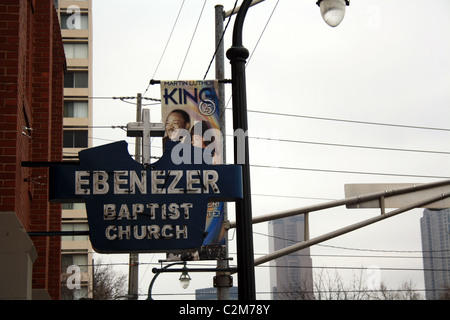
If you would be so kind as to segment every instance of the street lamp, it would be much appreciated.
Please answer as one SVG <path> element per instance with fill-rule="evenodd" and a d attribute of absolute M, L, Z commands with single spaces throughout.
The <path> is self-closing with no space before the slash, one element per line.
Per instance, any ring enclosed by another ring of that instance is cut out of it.
<path fill-rule="evenodd" d="M 182 273 L 179 279 L 181 287 L 185 289 L 189 286 L 191 278 L 190 277 L 188 273 L 188 269 L 186 266 L 186 261 L 182 261 L 184 262 L 175 262 L 167 265 L 160 270 L 156 269 L 158 268 L 153 268 L 153 270 L 152 270 L 155 274 L 149 286 L 147 300 L 153 300 L 151 294 L 154 283 L 158 276 L 165 271 L 170 267 L 176 265 L 183 264 Z"/>
<path fill-rule="evenodd" d="M 246 65 L 246 60 L 249 56 L 249 52 L 243 45 L 242 37 L 244 20 L 248 10 L 253 1 L 251 0 L 244 0 L 237 15 L 234 26 L 232 40 L 232 46 L 226 53 L 231 65 L 232 78 L 233 126 L 234 132 L 239 134 L 235 134 L 234 151 L 234 162 L 241 165 L 242 171 L 243 199 L 236 200 L 236 225 L 238 277 L 238 296 L 240 300 L 256 300 L 253 241 L 251 197 L 250 182 L 250 169 L 248 149 L 248 128 L 247 109 L 245 69 Z M 350 4 L 348 0 L 320 0 L 316 2 L 320 7 L 323 18 L 330 26 L 337 26 L 343 19 L 345 12 L 345 6 Z M 238 136 L 244 136 L 244 143 L 237 143 Z"/>
<path fill-rule="evenodd" d="M 320 8 L 321 14 L 323 19 L 329 26 L 334 27 L 338 26 L 342 21 L 345 15 L 346 6 L 349 6 L 349 0 L 320 0 L 316 3 Z"/>
<path fill-rule="evenodd" d="M 188 273 L 188 270 L 185 263 L 184 266 L 182 269 L 182 273 L 179 279 L 180 283 L 182 288 L 185 289 L 189 286 L 191 278 L 190 277 Z"/>

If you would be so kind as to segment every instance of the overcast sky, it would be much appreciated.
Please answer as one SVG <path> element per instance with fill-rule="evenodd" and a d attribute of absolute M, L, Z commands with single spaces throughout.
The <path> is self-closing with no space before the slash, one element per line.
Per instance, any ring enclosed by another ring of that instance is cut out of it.
<path fill-rule="evenodd" d="M 344 197 L 344 185 L 350 183 L 426 183 L 450 178 L 450 123 L 450 3 L 446 0 L 352 0 L 342 24 L 333 29 L 323 22 L 315 0 L 267 0 L 249 9 L 244 27 L 243 44 L 252 54 L 247 67 L 247 96 L 248 102 L 253 216 L 306 206 Z M 221 3 L 227 11 L 233 8 L 235 0 L 211 1 L 195 0 L 185 1 L 181 11 L 183 0 L 94 0 L 93 4 L 94 64 L 94 97 L 129 97 L 143 92 L 147 98 L 160 98 L 160 85 L 148 85 L 151 78 L 159 80 L 203 80 L 214 52 L 214 6 Z M 346 280 L 355 274 L 367 277 L 366 268 L 374 265 L 381 268 L 381 279 L 390 289 L 397 289 L 403 282 L 411 280 L 417 289 L 424 289 L 423 271 L 389 271 L 382 268 L 399 268 L 422 269 L 420 227 L 421 209 L 416 209 L 310 248 L 314 267 L 355 267 L 355 270 L 338 270 Z M 310 214 L 311 238 L 378 214 L 379 210 L 340 207 Z M 135 120 L 135 100 L 94 99 L 94 126 L 124 125 Z M 194 273 L 188 290 L 178 289 L 178 275 L 163 274 L 156 282 L 153 293 L 164 293 L 167 288 L 164 284 L 173 281 L 173 293 L 193 293 L 196 288 L 212 286 L 212 274 Z M 93 131 L 94 146 L 120 140 L 130 141 L 130 153 L 134 152 L 133 139 L 128 139 L 122 129 L 99 129 Z M 254 226 L 254 245 L 257 256 L 268 253 L 268 227 L 265 223 Z M 270 292 L 267 264 L 256 268 L 258 299 L 271 298 L 265 292 Z M 146 294 L 154 265 L 143 264 L 140 268 L 140 294 Z M 227 105 L 227 134 L 232 135 L 231 85 L 226 85 Z M 161 121 L 161 110 L 158 104 L 143 106 L 151 109 L 152 122 Z M 141 255 L 141 263 L 157 262 L 161 255 Z M 231 47 L 232 18 L 225 36 L 225 49 Z M 128 261 L 127 256 L 102 256 L 103 261 Z M 155 139 L 151 155 L 160 156 L 161 142 Z M 232 140 L 227 138 L 228 162 L 232 163 Z M 405 256 L 409 258 L 368 258 L 373 255 Z M 231 78 L 230 64 L 225 60 L 226 78 Z M 214 64 L 205 78 L 214 79 Z M 325 257 L 321 255 L 353 255 L 357 257 Z M 236 251 L 233 240 L 229 246 L 233 257 Z M 193 299 L 194 295 L 184 295 L 180 299 Z M 233 209 L 230 205 L 230 220 L 234 220 Z"/>

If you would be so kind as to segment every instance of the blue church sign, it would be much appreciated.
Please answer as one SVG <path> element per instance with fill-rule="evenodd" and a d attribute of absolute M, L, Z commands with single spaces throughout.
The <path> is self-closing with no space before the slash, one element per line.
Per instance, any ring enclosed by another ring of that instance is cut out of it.
<path fill-rule="evenodd" d="M 233 201 L 242 197 L 242 178 L 241 167 L 236 165 L 209 165 L 199 154 L 203 149 L 186 145 L 181 148 L 179 143 L 168 142 L 164 153 L 160 160 L 148 166 L 144 166 L 130 157 L 125 140 L 85 150 L 79 153 L 80 164 L 50 166 L 50 185 L 49 196 L 51 202 L 85 202 L 88 217 L 90 240 L 94 249 L 98 252 L 107 253 L 150 252 L 166 252 L 200 248 L 207 235 L 205 231 L 205 215 L 209 201 Z M 186 153 L 182 157 L 184 163 L 174 163 L 172 153 L 176 148 L 178 152 Z"/>

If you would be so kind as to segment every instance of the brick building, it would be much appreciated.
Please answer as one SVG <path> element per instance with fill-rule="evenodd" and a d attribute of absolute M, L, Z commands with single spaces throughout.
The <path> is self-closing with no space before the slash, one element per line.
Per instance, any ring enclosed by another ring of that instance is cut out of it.
<path fill-rule="evenodd" d="M 48 203 L 48 167 L 23 167 L 22 162 L 27 161 L 38 162 L 62 161 L 63 141 L 63 92 L 64 74 L 66 66 L 58 16 L 52 0 L 0 0 L 0 263 L 0 299 L 60 299 L 61 253 L 61 237 L 28 237 L 28 231 L 61 231 L 61 205 Z"/>

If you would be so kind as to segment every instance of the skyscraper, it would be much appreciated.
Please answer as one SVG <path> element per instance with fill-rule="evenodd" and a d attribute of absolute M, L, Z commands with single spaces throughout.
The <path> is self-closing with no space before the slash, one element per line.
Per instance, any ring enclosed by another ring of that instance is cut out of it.
<path fill-rule="evenodd" d="M 273 300 L 296 299 L 313 299 L 312 261 L 310 255 L 310 250 L 307 248 L 279 258 L 270 263 L 270 280 Z M 299 215 L 282 219 L 271 221 L 269 224 L 269 251 L 273 252 L 291 245 L 305 240 L 304 231 L 304 215 Z"/>
<path fill-rule="evenodd" d="M 434 210 L 424 209 L 423 216 L 420 220 L 422 243 L 424 271 L 426 294 L 426 299 L 431 300 L 440 299 L 443 293 L 450 288 L 450 208 L 439 210 Z"/>
<path fill-rule="evenodd" d="M 86 148 L 92 147 L 91 131 L 93 121 L 92 94 L 92 62 L 93 58 L 92 49 L 92 0 L 67 1 L 59 0 L 53 0 L 58 10 L 60 20 L 62 37 L 67 64 L 67 69 L 64 80 L 64 89 L 63 156 L 64 160 L 77 160 L 78 152 Z M 92 290 L 92 248 L 88 236 L 63 236 L 62 241 L 62 283 L 61 287 L 62 299 L 71 299 L 90 298 Z M 84 203 L 68 203 L 62 205 L 62 231 L 88 231 L 87 217 Z M 67 286 L 67 279 L 74 272 L 80 272 L 81 280 L 80 287 L 72 285 Z"/>

